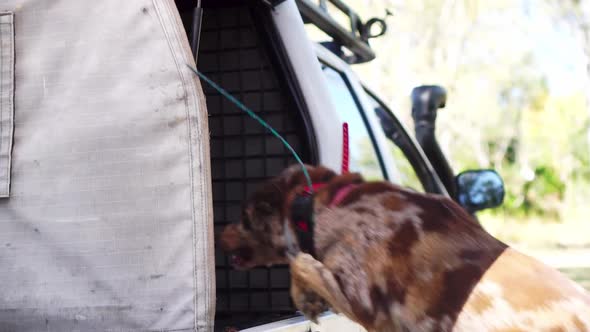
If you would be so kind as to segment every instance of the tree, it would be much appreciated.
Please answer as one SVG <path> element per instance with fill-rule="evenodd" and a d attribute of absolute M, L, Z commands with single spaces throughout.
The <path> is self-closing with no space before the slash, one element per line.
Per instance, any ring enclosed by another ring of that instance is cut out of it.
<path fill-rule="evenodd" d="M 587 117 L 589 119 L 586 131 L 586 144 L 588 148 L 588 154 L 590 157 L 590 4 L 588 1 L 574 0 L 547 0 L 551 8 L 551 12 L 557 20 L 558 24 L 563 22 L 569 26 L 573 34 L 577 37 L 586 57 L 586 80 L 585 89 Z"/>
<path fill-rule="evenodd" d="M 383 16 L 385 6 L 393 9 L 394 15 L 389 21 L 388 33 L 383 37 L 370 41 L 378 56 L 372 63 L 355 66 L 356 72 L 391 106 L 398 117 L 412 131 L 409 94 L 413 87 L 423 84 L 440 84 L 450 93 L 447 107 L 439 112 L 437 133 L 442 148 L 449 157 L 454 169 L 460 171 L 469 168 L 494 167 L 505 177 L 509 198 L 507 212 L 515 216 L 523 212 L 558 215 L 554 211 L 568 195 L 564 194 L 576 176 L 590 178 L 589 122 L 590 108 L 590 65 L 588 69 L 586 88 L 581 95 L 578 91 L 568 91 L 567 95 L 556 95 L 548 82 L 548 72 L 540 59 L 534 36 L 539 36 L 539 23 L 554 20 L 557 24 L 568 25 L 583 45 L 586 56 L 590 60 L 590 37 L 586 18 L 590 16 L 590 5 L 576 0 L 548 0 L 540 5 L 516 0 L 421 0 L 401 2 L 382 0 L 347 0 L 353 8 L 360 9 L 361 18 Z M 580 104 L 580 96 L 585 96 L 587 102 Z"/>

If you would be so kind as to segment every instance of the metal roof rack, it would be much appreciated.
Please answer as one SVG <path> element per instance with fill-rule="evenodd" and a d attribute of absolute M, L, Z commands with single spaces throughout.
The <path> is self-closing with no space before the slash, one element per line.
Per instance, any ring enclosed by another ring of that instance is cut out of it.
<path fill-rule="evenodd" d="M 350 7 L 340 0 L 295 0 L 305 23 L 312 23 L 318 28 L 331 37 L 333 41 L 321 43 L 324 46 L 350 64 L 367 62 L 375 59 L 375 52 L 370 48 L 369 39 L 381 36 L 386 32 L 387 26 L 384 19 L 377 18 L 373 18 L 363 23 L 358 15 Z M 330 7 L 334 7 L 347 17 L 351 24 L 348 29 L 338 23 L 329 11 Z M 374 24 L 379 26 L 380 30 L 376 33 L 372 33 Z M 341 47 L 348 49 L 352 54 L 345 54 Z M 386 17 L 392 14 L 388 11 L 386 11 Z M 329 7 L 328 3 L 334 6 Z"/>

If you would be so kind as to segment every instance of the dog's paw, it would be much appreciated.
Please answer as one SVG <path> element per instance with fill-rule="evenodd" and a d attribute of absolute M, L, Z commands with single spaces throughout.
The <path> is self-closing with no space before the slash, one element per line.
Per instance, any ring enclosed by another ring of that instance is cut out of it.
<path fill-rule="evenodd" d="M 305 294 L 305 300 L 301 304 L 300 309 L 307 318 L 313 322 L 317 324 L 319 315 L 328 310 L 329 310 L 328 304 L 320 297 L 315 293 L 310 292 Z"/>
<path fill-rule="evenodd" d="M 329 306 L 326 301 L 313 291 L 306 290 L 293 284 L 291 288 L 291 295 L 294 303 L 298 310 L 302 312 L 306 318 L 313 322 L 317 324 L 319 315 L 325 311 L 329 310 Z"/>
<path fill-rule="evenodd" d="M 312 316 L 317 319 L 317 315 L 328 308 L 335 312 L 339 312 L 349 317 L 355 317 L 348 299 L 342 291 L 336 278 L 328 268 L 308 254 L 300 253 L 290 262 L 290 268 L 292 280 L 292 297 L 297 307 L 309 317 Z M 309 314 L 304 311 L 303 307 L 309 308 Z M 313 299 L 319 299 L 324 303 L 320 306 L 318 300 Z"/>

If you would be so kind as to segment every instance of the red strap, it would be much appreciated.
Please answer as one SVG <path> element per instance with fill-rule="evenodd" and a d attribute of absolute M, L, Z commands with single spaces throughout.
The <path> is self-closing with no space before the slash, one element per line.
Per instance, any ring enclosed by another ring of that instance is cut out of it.
<path fill-rule="evenodd" d="M 299 230 L 303 232 L 309 232 L 309 226 L 307 222 L 305 221 L 296 221 L 295 223 Z"/>
<path fill-rule="evenodd" d="M 341 167 L 341 173 L 344 174 L 349 172 L 349 142 L 348 123 L 344 122 L 342 126 L 343 132 L 342 158 Z M 304 188 L 304 192 L 308 194 L 315 192 L 320 189 L 326 185 L 325 183 L 312 183 L 312 187 L 306 186 Z"/>
<path fill-rule="evenodd" d="M 343 132 L 342 156 L 341 171 L 342 175 L 349 172 L 349 142 L 348 123 L 344 122 L 342 126 Z"/>

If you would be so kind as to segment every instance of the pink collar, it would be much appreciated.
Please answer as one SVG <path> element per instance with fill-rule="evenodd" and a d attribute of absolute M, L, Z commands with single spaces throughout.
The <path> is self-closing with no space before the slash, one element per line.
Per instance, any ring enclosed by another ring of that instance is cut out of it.
<path fill-rule="evenodd" d="M 336 206 L 341 203 L 351 191 L 358 187 L 358 185 L 356 184 L 349 184 L 339 189 L 336 194 L 333 198 L 330 204 L 331 208 L 332 207 Z"/>
<path fill-rule="evenodd" d="M 358 187 L 358 184 L 348 184 L 338 190 L 332 199 L 332 200 L 328 206 L 332 207 L 336 206 L 342 202 L 351 191 Z M 324 183 L 313 183 L 312 186 L 311 191 L 308 185 L 304 189 L 307 194 L 308 193 L 316 192 L 327 185 Z"/>

